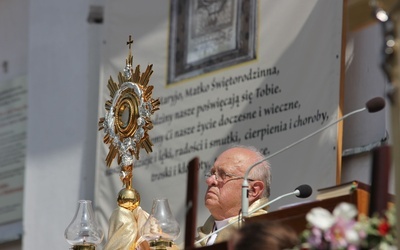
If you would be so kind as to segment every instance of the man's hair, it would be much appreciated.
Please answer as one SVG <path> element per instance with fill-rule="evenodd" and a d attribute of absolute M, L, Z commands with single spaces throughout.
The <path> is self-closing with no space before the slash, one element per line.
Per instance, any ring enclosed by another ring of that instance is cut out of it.
<path fill-rule="evenodd" d="M 251 249 L 256 250 L 260 249 L 261 250 L 266 249 L 275 250 L 292 249 L 300 245 L 300 240 L 295 230 L 289 226 L 285 224 L 279 222 L 269 221 L 259 221 L 253 222 L 245 223 L 243 227 L 238 230 L 239 238 L 234 247 L 234 250 L 244 250 Z"/>
<path fill-rule="evenodd" d="M 250 172 L 248 177 L 249 179 L 260 180 L 264 182 L 264 186 L 265 186 L 262 196 L 267 198 L 270 196 L 271 176 L 271 170 L 270 163 L 266 160 L 265 160 L 254 167 Z M 253 164 L 264 159 L 265 159 L 265 157 L 257 148 L 253 146 L 243 145 L 233 145 L 229 148 L 242 148 L 247 149 L 253 151 L 257 155 L 254 159 L 254 160 Z"/>

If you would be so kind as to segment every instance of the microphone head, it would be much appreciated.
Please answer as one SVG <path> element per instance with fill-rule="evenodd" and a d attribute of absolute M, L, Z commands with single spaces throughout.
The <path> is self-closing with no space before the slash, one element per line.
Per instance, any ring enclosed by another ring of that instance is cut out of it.
<path fill-rule="evenodd" d="M 371 99 L 366 103 L 366 107 L 368 111 L 368 112 L 372 113 L 377 112 L 381 110 L 385 107 L 385 100 L 381 97 L 376 97 Z"/>
<path fill-rule="evenodd" d="M 300 198 L 305 198 L 309 197 L 312 193 L 312 189 L 309 185 L 305 184 L 301 185 L 295 189 L 295 191 L 299 191 L 299 193 L 295 195 Z"/>

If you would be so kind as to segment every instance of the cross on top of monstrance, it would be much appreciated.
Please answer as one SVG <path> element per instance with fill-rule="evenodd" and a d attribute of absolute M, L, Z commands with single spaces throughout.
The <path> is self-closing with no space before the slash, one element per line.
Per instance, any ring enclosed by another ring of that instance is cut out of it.
<path fill-rule="evenodd" d="M 109 168 L 116 157 L 120 171 L 120 178 L 124 187 L 118 194 L 118 205 L 132 211 L 140 205 L 140 196 L 138 192 L 132 188 L 132 174 L 134 157 L 138 160 L 141 147 L 145 149 L 147 153 L 152 152 L 152 143 L 147 132 L 154 127 L 153 126 L 150 116 L 159 109 L 160 101 L 152 98 L 152 94 L 153 86 L 148 85 L 152 72 L 152 64 L 147 66 L 145 72 L 141 73 L 139 64 L 133 71 L 132 65 L 133 57 L 131 53 L 132 39 L 130 35 L 127 44 L 129 47 L 129 52 L 123 73 L 119 72 L 117 84 L 110 75 L 107 86 L 110 92 L 111 99 L 105 102 L 105 107 L 106 111 L 105 116 L 99 119 L 99 130 L 103 130 L 105 134 L 103 141 L 105 144 L 109 144 L 109 151 L 105 161 Z"/>
<path fill-rule="evenodd" d="M 127 45 L 129 45 L 129 52 L 131 52 L 131 46 L 133 43 L 133 41 L 131 35 L 129 35 L 129 40 L 127 41 Z"/>
<path fill-rule="evenodd" d="M 129 52 L 128 56 L 126 60 L 126 68 L 128 65 L 132 66 L 133 57 L 131 53 L 131 44 L 132 46 L 134 41 L 132 39 L 131 35 L 129 35 L 129 38 L 127 42 L 125 43 L 127 44 L 129 48 Z"/>

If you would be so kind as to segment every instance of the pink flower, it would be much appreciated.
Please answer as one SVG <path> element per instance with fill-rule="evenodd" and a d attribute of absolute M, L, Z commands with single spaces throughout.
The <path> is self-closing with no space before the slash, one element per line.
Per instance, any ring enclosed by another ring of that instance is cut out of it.
<path fill-rule="evenodd" d="M 302 237 L 303 242 L 307 242 L 306 248 L 325 250 L 325 249 L 338 250 L 356 250 L 360 248 L 377 249 L 396 249 L 396 236 L 393 229 L 396 224 L 395 206 L 390 207 L 383 218 L 378 215 L 370 218 L 363 214 L 359 214 L 359 221 L 356 220 L 358 212 L 355 206 L 349 203 L 341 203 L 335 207 L 332 213 L 325 209 L 319 207 L 313 209 L 305 216 L 309 224 L 309 228 L 303 232 Z"/>
<path fill-rule="evenodd" d="M 350 220 L 339 217 L 338 217 L 335 224 L 328 230 L 326 231 L 325 235 L 325 239 L 330 242 L 331 242 L 331 247 L 332 249 L 336 249 L 345 248 L 351 246 L 356 246 L 360 243 L 360 238 L 358 233 L 354 228 L 354 226 L 356 222 L 354 220 Z"/>
<path fill-rule="evenodd" d="M 358 212 L 355 206 L 349 203 L 341 203 L 336 206 L 332 214 L 328 210 L 318 207 L 313 209 L 306 215 L 306 219 L 313 227 L 309 243 L 315 247 L 321 246 L 322 242 L 330 242 L 330 248 L 333 249 L 353 248 L 359 245 L 362 238 L 356 228 L 356 223 L 355 218 Z"/>

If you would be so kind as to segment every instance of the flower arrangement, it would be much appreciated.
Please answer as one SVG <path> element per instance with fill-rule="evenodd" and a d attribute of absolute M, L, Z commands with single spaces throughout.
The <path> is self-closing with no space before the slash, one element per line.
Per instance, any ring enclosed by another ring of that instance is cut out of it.
<path fill-rule="evenodd" d="M 372 217 L 368 217 L 362 214 L 358 216 L 358 209 L 352 204 L 343 202 L 336 206 L 332 213 L 325 209 L 320 207 L 314 208 L 305 216 L 308 223 L 308 228 L 301 234 L 301 240 L 305 248 L 316 249 L 348 250 L 363 249 L 376 249 L 380 250 L 393 249 L 397 249 L 395 235 L 396 235 L 395 226 L 395 207 L 390 207 L 386 212 L 384 216 L 380 216 L 377 214 Z"/>

